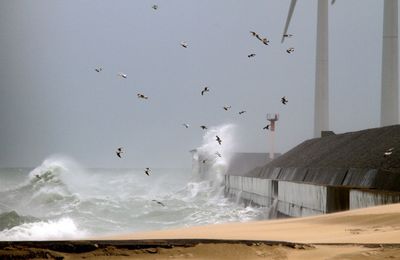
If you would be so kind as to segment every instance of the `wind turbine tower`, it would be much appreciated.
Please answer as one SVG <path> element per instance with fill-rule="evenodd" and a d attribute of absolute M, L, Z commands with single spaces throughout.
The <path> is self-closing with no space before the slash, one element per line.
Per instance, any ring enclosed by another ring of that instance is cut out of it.
<path fill-rule="evenodd" d="M 384 3 L 383 29 L 382 52 L 382 61 L 381 84 L 381 126 L 385 126 L 397 124 L 399 123 L 399 93 L 398 70 L 398 5 L 397 0 L 385 0 Z"/>
<path fill-rule="evenodd" d="M 315 101 L 314 106 L 314 137 L 320 137 L 322 131 L 329 131 L 329 72 L 328 74 L 329 66 L 329 39 L 328 32 L 329 28 L 328 23 L 328 8 L 329 4 L 328 0 L 318 0 L 317 26 L 316 57 L 315 91 L 314 96 Z M 290 4 L 289 10 L 281 42 L 283 43 L 285 38 L 284 35 L 287 33 L 290 22 L 297 0 L 292 0 Z M 331 2 L 334 4 L 335 0 Z"/>

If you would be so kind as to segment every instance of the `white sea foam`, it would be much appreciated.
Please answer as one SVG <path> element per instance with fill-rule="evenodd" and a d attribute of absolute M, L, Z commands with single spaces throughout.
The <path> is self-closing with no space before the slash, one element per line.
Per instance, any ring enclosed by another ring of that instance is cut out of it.
<path fill-rule="evenodd" d="M 67 217 L 65 217 L 55 221 L 44 221 L 31 223 L 27 223 L 8 229 L 4 230 L 0 232 L 0 240 L 11 240 L 15 241 L 26 240 L 51 240 L 74 239 L 81 239 L 87 236 L 87 232 L 85 230 L 79 229 L 72 219 Z"/>
<path fill-rule="evenodd" d="M 206 132 L 194 158 L 198 166 L 190 177 L 190 170 L 152 169 L 151 176 L 146 176 L 142 169 L 119 170 L 115 169 L 93 170 L 85 170 L 72 160 L 61 156 L 52 156 L 32 171 L 18 187 L 0 191 L 0 205 L 7 211 L 15 211 L 22 216 L 31 216 L 42 221 L 22 224 L 0 232 L 0 240 L 43 240 L 79 238 L 114 233 L 139 231 L 218 223 L 259 219 L 264 216 L 264 210 L 258 208 L 244 207 L 229 200 L 223 196 L 224 189 L 222 178 L 227 169 L 234 146 L 234 125 L 224 125 L 211 128 Z M 14 174 L 3 174 L 0 178 L 12 178 Z M 223 140 L 220 146 L 216 140 L 217 135 Z M 152 200 L 160 201 L 164 206 L 158 203 Z M 220 153 L 221 157 L 217 156 L 216 152 Z"/>
<path fill-rule="evenodd" d="M 210 180 L 215 181 L 220 184 L 229 164 L 229 162 L 235 148 L 234 136 L 235 130 L 235 125 L 231 124 L 226 124 L 221 126 L 211 127 L 207 131 L 203 137 L 203 142 L 201 146 L 197 148 L 195 153 L 193 159 L 197 165 L 194 165 L 195 171 L 199 178 L 203 180 Z M 220 144 L 216 141 L 216 136 L 220 137 L 222 143 Z M 217 156 L 218 152 L 221 156 Z"/>

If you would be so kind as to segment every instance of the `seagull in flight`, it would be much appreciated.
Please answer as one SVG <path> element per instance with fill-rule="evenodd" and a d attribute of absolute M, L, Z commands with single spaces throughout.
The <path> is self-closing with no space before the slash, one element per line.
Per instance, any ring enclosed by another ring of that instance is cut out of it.
<path fill-rule="evenodd" d="M 239 116 L 240 115 L 244 113 L 247 113 L 245 112 L 247 111 L 243 110 L 239 112 Z"/>
<path fill-rule="evenodd" d="M 142 94 L 138 93 L 137 96 L 138 98 L 142 99 L 146 99 L 147 101 L 148 97 Z"/>
<path fill-rule="evenodd" d="M 286 105 L 288 102 L 287 98 L 286 97 L 286 96 L 282 97 L 281 100 L 282 104 Z"/>
<path fill-rule="evenodd" d="M 165 207 L 165 203 L 164 205 L 162 202 L 155 200 L 151 200 L 154 202 L 155 202 L 160 205 L 164 207 Z"/>
<path fill-rule="evenodd" d="M 285 51 L 289 54 L 290 54 L 294 52 L 294 48 L 292 46 L 291 48 L 289 48 Z"/>
<path fill-rule="evenodd" d="M 184 123 L 182 124 L 185 128 L 189 128 L 189 124 Z"/>
<path fill-rule="evenodd" d="M 123 153 L 122 149 L 124 148 L 120 147 L 119 147 L 116 152 L 117 156 L 120 158 L 122 158 L 121 155 Z"/>
<path fill-rule="evenodd" d="M 389 156 L 393 153 L 394 149 L 393 147 L 391 148 L 390 148 L 384 152 L 384 157 L 388 157 Z"/>
<path fill-rule="evenodd" d="M 127 74 L 121 73 L 121 72 L 117 74 L 119 76 L 125 79 L 127 78 Z"/>
<path fill-rule="evenodd" d="M 269 130 L 270 125 L 268 125 L 263 128 L 265 130 Z"/>
<path fill-rule="evenodd" d="M 154 5 L 151 7 L 155 10 L 157 10 L 158 9 L 158 5 Z"/>
<path fill-rule="evenodd" d="M 37 174 L 34 176 L 38 179 L 41 179 L 41 177 Z"/>
<path fill-rule="evenodd" d="M 202 91 L 201 92 L 202 97 L 203 96 L 205 92 L 209 92 L 210 91 L 208 87 L 206 85 Z"/>
<path fill-rule="evenodd" d="M 222 108 L 226 111 L 227 111 L 232 107 L 230 106 L 225 106 Z"/>
<path fill-rule="evenodd" d="M 247 54 L 248 58 L 256 57 L 255 56 L 257 55 L 253 53 L 252 53 L 248 55 Z"/>
<path fill-rule="evenodd" d="M 188 47 L 188 43 L 184 41 L 183 40 L 180 44 L 182 47 L 187 48 Z"/>
<path fill-rule="evenodd" d="M 217 151 L 215 154 L 219 157 L 221 158 L 222 157 L 220 153 Z"/>
<path fill-rule="evenodd" d="M 258 40 L 262 41 L 262 39 L 259 35 L 259 34 L 253 31 L 250 31 L 250 32 L 252 35 L 253 36 L 257 38 Z"/>
<path fill-rule="evenodd" d="M 256 32 L 252 31 L 249 32 L 253 35 L 251 36 L 257 37 L 258 35 Z"/>
<path fill-rule="evenodd" d="M 264 43 L 262 44 L 269 45 L 269 41 L 270 42 L 267 38 L 263 38 L 261 41 Z"/>
<path fill-rule="evenodd" d="M 98 73 L 102 71 L 104 69 L 102 67 L 99 67 L 95 68 L 95 71 L 98 72 Z"/>
<path fill-rule="evenodd" d="M 222 142 L 222 141 L 218 135 L 216 136 L 216 140 L 219 144 L 220 146 Z"/>
<path fill-rule="evenodd" d="M 209 129 L 204 125 L 199 126 L 204 130 Z"/>
<path fill-rule="evenodd" d="M 150 176 L 150 170 L 151 172 L 150 168 L 146 167 L 148 168 L 145 168 L 145 174 L 148 176 Z"/>

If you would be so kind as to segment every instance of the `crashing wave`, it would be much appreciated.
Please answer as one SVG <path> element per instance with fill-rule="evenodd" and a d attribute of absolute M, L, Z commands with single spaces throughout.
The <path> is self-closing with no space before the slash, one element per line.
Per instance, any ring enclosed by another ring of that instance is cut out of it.
<path fill-rule="evenodd" d="M 10 229 L 14 227 L 25 223 L 36 222 L 40 221 L 40 219 L 30 216 L 24 216 L 18 215 L 16 211 L 12 211 L 8 212 L 5 212 L 0 214 L 0 231 L 4 230 L 5 229 Z"/>
<path fill-rule="evenodd" d="M 13 201 L 12 209 L 25 214 L 48 217 L 51 215 L 48 211 L 49 208 L 58 208 L 63 205 L 72 205 L 79 199 L 76 194 L 72 193 L 66 183 L 68 179 L 68 175 L 71 175 L 71 170 L 75 169 L 75 165 L 66 159 L 56 158 L 53 157 L 44 161 L 41 165 L 36 168 L 29 173 L 29 177 L 27 181 L 19 186 L 10 190 L 0 192 L 3 201 Z"/>
<path fill-rule="evenodd" d="M 193 151 L 193 167 L 192 169 L 197 180 L 209 180 L 218 185 L 222 183 L 223 177 L 226 172 L 230 159 L 232 156 L 235 144 L 234 141 L 234 136 L 235 126 L 231 124 L 227 124 L 222 126 L 212 127 L 207 131 L 203 137 L 203 144 Z M 219 144 L 216 140 L 216 136 L 220 137 L 223 143 Z"/>
<path fill-rule="evenodd" d="M 31 223 L 26 223 L 4 230 L 0 232 L 0 240 L 13 241 L 24 240 L 50 240 L 71 239 L 75 239 L 79 238 L 81 239 L 87 235 L 86 231 L 79 229 L 72 219 L 68 218 L 62 218 L 55 221 L 43 221 Z"/>

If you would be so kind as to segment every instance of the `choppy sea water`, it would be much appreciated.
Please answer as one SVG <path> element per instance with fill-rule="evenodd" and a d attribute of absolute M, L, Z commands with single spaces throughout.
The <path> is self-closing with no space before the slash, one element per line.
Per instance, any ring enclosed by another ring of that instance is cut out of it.
<path fill-rule="evenodd" d="M 79 239 L 96 236 L 191 226 L 208 224 L 266 219 L 268 213 L 268 209 L 240 205 L 224 197 L 221 176 L 227 163 L 224 157 L 228 157 L 224 151 L 214 144 L 214 132 L 210 132 L 204 143 L 198 150 L 207 161 L 204 166 L 209 165 L 204 169 L 152 169 L 150 176 L 145 175 L 143 169 L 84 169 L 71 160 L 63 158 L 48 158 L 40 165 L 33 169 L 0 169 L 0 240 L 41 240 L 64 239 Z M 215 156 L 216 148 L 222 154 L 222 158 Z M 223 136 L 224 132 L 217 128 L 216 132 Z M 160 201 L 162 205 L 152 200 Z"/>

